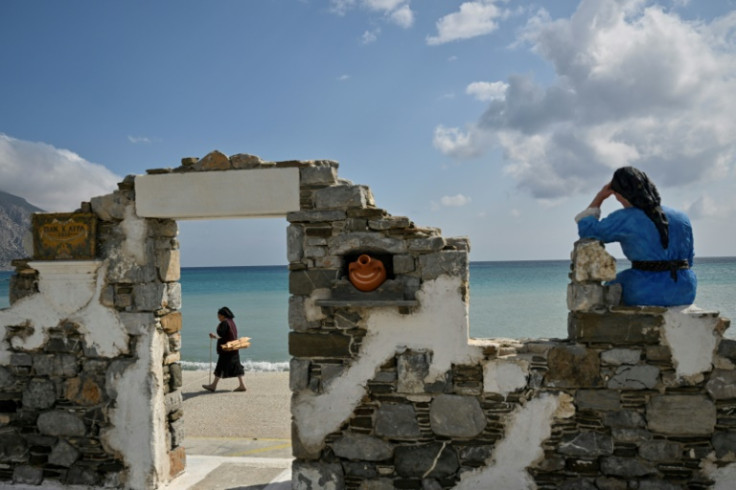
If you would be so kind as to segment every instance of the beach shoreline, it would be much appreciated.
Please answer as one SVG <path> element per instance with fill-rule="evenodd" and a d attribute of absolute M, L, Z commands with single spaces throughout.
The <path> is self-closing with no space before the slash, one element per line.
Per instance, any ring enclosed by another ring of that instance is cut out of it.
<path fill-rule="evenodd" d="M 246 372 L 244 378 L 247 388 L 247 392 L 232 392 L 238 385 L 237 378 L 223 379 L 219 382 L 217 391 L 213 393 L 204 390 L 201 385 L 210 383 L 208 370 L 184 370 L 183 375 L 182 394 L 183 402 L 185 437 L 259 438 L 291 439 L 291 424 L 289 378 L 289 372 Z"/>

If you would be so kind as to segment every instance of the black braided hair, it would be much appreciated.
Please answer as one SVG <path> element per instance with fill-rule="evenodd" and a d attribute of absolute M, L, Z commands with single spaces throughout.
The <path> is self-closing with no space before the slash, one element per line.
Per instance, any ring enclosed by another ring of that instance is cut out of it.
<path fill-rule="evenodd" d="M 656 187 L 644 172 L 630 166 L 617 169 L 614 174 L 611 184 L 611 189 L 618 193 L 628 200 L 632 205 L 644 211 L 649 218 L 655 224 L 660 236 L 660 241 L 664 249 L 667 249 L 669 244 L 669 225 L 668 220 L 661 207 L 661 199 Z"/>

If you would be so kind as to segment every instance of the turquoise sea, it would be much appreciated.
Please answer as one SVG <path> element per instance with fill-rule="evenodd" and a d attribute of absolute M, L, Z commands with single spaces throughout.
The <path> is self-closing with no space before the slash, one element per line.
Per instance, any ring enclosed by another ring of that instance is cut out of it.
<path fill-rule="evenodd" d="M 241 360 L 249 371 L 288 370 L 288 271 L 286 266 L 254 266 L 242 267 L 182 268 L 183 307 L 182 358 L 186 368 L 207 368 L 213 347 L 207 335 L 217 325 L 216 310 L 226 304 L 235 312 L 240 335 L 252 337 L 252 347 L 241 351 Z M 567 334 L 566 290 L 570 263 L 566 260 L 546 261 L 472 262 L 470 266 L 470 335 L 479 338 L 501 337 L 520 338 L 564 338 Z M 699 281 L 696 304 L 703 309 L 720 311 L 722 316 L 736 319 L 736 257 L 720 258 L 705 258 L 699 257 L 694 266 Z M 8 282 L 11 272 L 0 272 L 0 308 L 8 307 Z M 626 260 L 619 260 L 617 266 L 620 271 L 629 266 Z M 736 325 L 726 336 L 736 339 Z"/>

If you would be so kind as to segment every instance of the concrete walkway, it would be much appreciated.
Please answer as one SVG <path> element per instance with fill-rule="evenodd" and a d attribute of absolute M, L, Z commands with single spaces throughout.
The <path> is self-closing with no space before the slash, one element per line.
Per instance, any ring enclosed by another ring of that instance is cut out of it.
<path fill-rule="evenodd" d="M 167 490 L 291 490 L 291 445 L 289 439 L 257 439 L 192 437 L 184 439 L 187 450 L 186 471 L 163 489 Z"/>

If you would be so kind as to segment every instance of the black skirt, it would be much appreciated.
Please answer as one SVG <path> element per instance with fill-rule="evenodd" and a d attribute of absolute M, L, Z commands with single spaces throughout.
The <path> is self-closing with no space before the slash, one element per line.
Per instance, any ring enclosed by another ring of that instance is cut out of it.
<path fill-rule="evenodd" d="M 223 352 L 218 355 L 218 360 L 215 369 L 214 375 L 219 378 L 230 378 L 244 375 L 244 369 L 240 361 L 239 352 L 237 351 L 233 351 L 231 352 Z"/>

